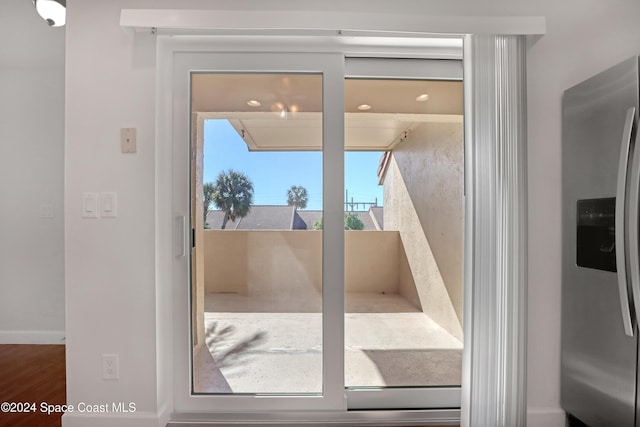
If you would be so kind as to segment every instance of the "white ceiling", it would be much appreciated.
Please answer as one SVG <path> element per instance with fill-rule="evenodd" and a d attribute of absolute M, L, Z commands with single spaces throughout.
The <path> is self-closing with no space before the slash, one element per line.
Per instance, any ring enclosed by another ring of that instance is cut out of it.
<path fill-rule="evenodd" d="M 194 111 L 209 119 L 227 119 L 247 144 L 248 148 L 255 151 L 293 150 L 319 150 L 322 146 L 322 76 L 318 74 L 208 74 L 194 74 L 192 82 L 192 106 Z M 345 145 L 347 150 L 368 150 L 385 151 L 394 147 L 422 122 L 433 121 L 461 121 L 463 108 L 462 91 L 462 82 L 450 81 L 347 79 L 345 83 Z M 415 97 L 426 93 L 430 98 L 425 102 L 417 102 Z M 260 101 L 260 107 L 251 107 L 246 103 L 250 100 Z M 357 107 L 363 104 L 371 105 L 371 109 L 361 112 Z M 286 105 L 286 114 L 281 112 Z"/>

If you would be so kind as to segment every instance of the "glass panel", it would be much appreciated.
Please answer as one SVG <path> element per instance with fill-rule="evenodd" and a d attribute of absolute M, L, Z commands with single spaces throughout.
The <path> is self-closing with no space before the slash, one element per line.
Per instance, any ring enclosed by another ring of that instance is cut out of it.
<path fill-rule="evenodd" d="M 345 187 L 348 193 L 345 198 L 345 386 L 350 387 L 401 387 L 453 386 L 461 384 L 462 326 L 463 182 L 463 123 L 462 81 L 345 79 Z"/>
<path fill-rule="evenodd" d="M 220 394 L 242 393 L 277 394 L 322 393 L 322 373 L 322 74 L 218 74 L 204 73 L 192 75 L 193 142 L 192 146 L 193 194 L 192 200 L 195 241 L 192 270 L 193 358 L 193 392 Z"/>

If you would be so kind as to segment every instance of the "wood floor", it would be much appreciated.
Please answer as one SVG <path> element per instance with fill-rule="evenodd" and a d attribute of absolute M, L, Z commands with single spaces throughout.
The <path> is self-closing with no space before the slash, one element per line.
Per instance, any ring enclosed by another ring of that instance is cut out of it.
<path fill-rule="evenodd" d="M 54 405 L 63 405 L 66 401 L 65 356 L 65 345 L 0 345 L 0 402 L 31 403 L 36 405 L 36 413 L 12 413 L 0 412 L 0 427 L 61 427 L 61 413 L 49 415 L 40 411 L 42 402 Z"/>
<path fill-rule="evenodd" d="M 0 345 L 0 404 L 4 402 L 28 403 L 36 405 L 36 413 L 10 413 L 0 412 L 0 427 L 61 427 L 61 413 L 49 415 L 41 412 L 41 402 L 53 405 L 62 405 L 66 403 L 65 354 L 65 347 L 61 345 Z"/>

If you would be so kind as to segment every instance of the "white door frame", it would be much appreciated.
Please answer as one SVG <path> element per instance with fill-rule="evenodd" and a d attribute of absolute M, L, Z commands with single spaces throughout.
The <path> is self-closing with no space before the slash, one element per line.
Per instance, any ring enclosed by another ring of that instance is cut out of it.
<path fill-rule="evenodd" d="M 465 177 L 465 299 L 464 322 L 465 339 L 463 376 L 462 425 L 524 426 L 526 415 L 525 395 L 526 313 L 526 187 L 524 36 L 465 36 Z M 176 345 L 173 341 L 179 332 L 189 337 L 189 332 L 161 328 L 178 323 L 166 321 L 178 316 L 170 302 L 184 290 L 179 288 L 173 266 L 175 257 L 185 251 L 186 234 L 174 234 L 181 216 L 188 217 L 188 212 L 175 212 L 172 198 L 181 191 L 172 176 L 174 156 L 172 140 L 177 129 L 172 129 L 171 114 L 175 106 L 170 87 L 174 55 L 179 52 L 210 51 L 212 45 L 201 40 L 167 39 L 158 42 L 158 81 L 156 162 L 157 310 L 163 314 L 158 319 L 158 352 L 165 351 Z M 357 414 L 343 411 L 298 413 L 293 419 L 285 409 L 279 414 L 253 414 L 254 421 L 278 418 L 282 423 L 318 422 L 327 423 L 330 419 L 357 424 L 366 420 L 413 422 L 452 422 L 458 418 L 458 411 L 388 411 L 376 414 L 363 411 Z M 159 364 L 159 383 L 170 385 L 175 377 L 160 373 L 174 366 L 172 356 L 166 356 Z M 178 395 L 172 400 L 180 407 Z M 184 113 L 190 110 L 185 103 Z"/>

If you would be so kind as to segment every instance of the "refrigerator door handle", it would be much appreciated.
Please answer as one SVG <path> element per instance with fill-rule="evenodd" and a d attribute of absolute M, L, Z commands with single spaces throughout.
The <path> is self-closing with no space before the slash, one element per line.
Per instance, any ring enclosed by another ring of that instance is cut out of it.
<path fill-rule="evenodd" d="M 632 157 L 629 190 L 628 221 L 628 227 L 627 234 L 629 241 L 628 255 L 629 257 L 629 266 L 635 313 L 635 318 L 639 320 L 640 300 L 640 256 L 639 229 L 640 197 L 640 132 L 638 132 L 637 126 L 633 126 L 631 138 L 633 138 L 635 132 L 635 142 Z"/>
<path fill-rule="evenodd" d="M 627 247 L 626 236 L 628 231 L 626 225 L 626 215 L 627 211 L 626 206 L 628 167 L 632 133 L 635 115 L 635 107 L 631 107 L 627 111 L 620 152 L 617 186 L 615 213 L 615 223 L 616 233 L 615 237 L 616 249 L 616 262 L 619 292 L 624 331 L 627 336 L 634 336 L 634 326 L 632 318 L 629 297 L 629 288 L 627 278 Z"/>

